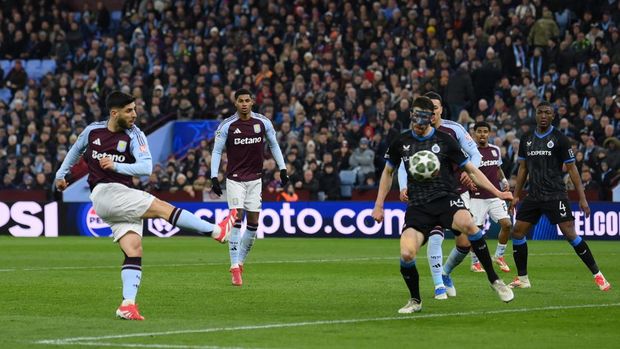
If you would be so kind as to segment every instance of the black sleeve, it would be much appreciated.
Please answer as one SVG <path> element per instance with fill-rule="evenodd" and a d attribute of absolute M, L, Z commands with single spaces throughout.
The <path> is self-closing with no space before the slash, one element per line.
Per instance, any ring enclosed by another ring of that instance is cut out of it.
<path fill-rule="evenodd" d="M 569 163 L 575 161 L 575 157 L 569 138 L 562 134 L 559 134 L 558 141 L 558 145 L 557 149 L 558 155 L 563 163 Z"/>
<path fill-rule="evenodd" d="M 518 154 L 518 160 L 525 160 L 526 158 L 526 142 L 528 142 L 528 138 L 527 134 L 525 135 L 523 135 L 520 139 Z"/>
<path fill-rule="evenodd" d="M 384 156 L 385 161 L 388 163 L 394 168 L 398 168 L 400 166 L 401 158 L 401 152 L 400 150 L 402 149 L 400 137 L 395 140 L 392 143 L 387 150 Z"/>

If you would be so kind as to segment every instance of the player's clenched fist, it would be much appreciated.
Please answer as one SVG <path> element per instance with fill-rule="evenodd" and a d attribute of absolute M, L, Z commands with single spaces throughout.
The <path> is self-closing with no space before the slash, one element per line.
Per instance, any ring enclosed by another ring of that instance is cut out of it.
<path fill-rule="evenodd" d="M 67 185 L 67 183 L 65 179 L 60 179 L 56 180 L 56 186 L 58 190 L 62 192 L 63 191 L 66 189 Z"/>
<path fill-rule="evenodd" d="M 384 211 L 382 207 L 375 206 L 373 209 L 372 214 L 373 219 L 377 222 L 381 223 L 383 221 L 384 215 Z"/>
<path fill-rule="evenodd" d="M 110 171 L 114 170 L 114 162 L 111 158 L 107 157 L 104 157 L 99 160 L 99 163 L 102 169 L 106 170 L 110 170 Z"/>

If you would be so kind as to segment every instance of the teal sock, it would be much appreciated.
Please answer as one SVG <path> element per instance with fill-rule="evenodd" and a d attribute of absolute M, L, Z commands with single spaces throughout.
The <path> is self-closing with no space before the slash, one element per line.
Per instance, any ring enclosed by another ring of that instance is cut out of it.
<path fill-rule="evenodd" d="M 504 244 L 498 243 L 497 248 L 495 253 L 495 257 L 499 258 L 504 256 L 507 245 L 508 244 Z"/>
<path fill-rule="evenodd" d="M 228 243 L 229 245 L 229 252 L 231 264 L 231 267 L 239 264 L 239 246 L 241 234 L 240 235 L 241 223 L 237 222 L 233 227 L 230 234 Z"/>
<path fill-rule="evenodd" d="M 440 230 L 438 234 L 436 231 L 432 231 L 430 236 L 428 240 L 427 251 L 427 256 L 431 272 L 432 279 L 434 284 L 436 288 L 439 287 L 444 286 L 442 276 L 442 265 L 443 255 L 442 250 L 443 234 Z"/>
<path fill-rule="evenodd" d="M 193 214 L 185 210 L 179 208 L 175 208 L 172 213 L 168 221 L 172 224 L 181 228 L 186 229 L 203 234 L 206 233 L 211 233 L 214 229 L 214 224 L 199 218 Z"/>
<path fill-rule="evenodd" d="M 469 253 L 469 248 L 463 248 L 458 246 L 453 248 L 450 253 L 443 267 L 443 273 L 449 275 L 455 267 L 459 265 Z"/>
<path fill-rule="evenodd" d="M 470 254 L 471 256 L 471 260 L 472 264 L 479 263 L 479 260 L 475 254 L 476 253 L 471 252 Z"/>
<path fill-rule="evenodd" d="M 258 226 L 247 224 L 245 233 L 242 236 L 239 248 L 238 263 L 243 264 L 253 245 L 256 238 Z"/>

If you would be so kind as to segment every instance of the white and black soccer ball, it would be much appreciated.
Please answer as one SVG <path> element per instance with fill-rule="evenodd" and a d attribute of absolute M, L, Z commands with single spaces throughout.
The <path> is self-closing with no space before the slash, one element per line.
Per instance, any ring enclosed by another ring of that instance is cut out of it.
<path fill-rule="evenodd" d="M 440 168 L 440 163 L 438 157 L 432 152 L 427 150 L 423 150 L 414 154 L 409 160 L 409 171 L 413 177 L 417 181 L 425 181 L 430 179 L 435 176 L 438 172 Z"/>

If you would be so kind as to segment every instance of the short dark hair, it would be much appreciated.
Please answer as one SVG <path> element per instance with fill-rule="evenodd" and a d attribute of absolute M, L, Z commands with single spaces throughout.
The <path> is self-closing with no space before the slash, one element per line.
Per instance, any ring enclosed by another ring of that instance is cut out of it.
<path fill-rule="evenodd" d="M 543 102 L 540 102 L 536 108 L 536 109 L 544 107 L 548 107 L 552 109 L 553 109 L 553 107 L 550 103 L 546 101 L 541 101 Z"/>
<path fill-rule="evenodd" d="M 235 97 L 235 101 L 239 96 L 243 95 L 247 95 L 246 94 L 251 96 L 252 98 L 252 94 L 248 89 L 244 88 L 242 88 L 236 91 L 234 97 Z"/>
<path fill-rule="evenodd" d="M 474 130 L 476 130 L 481 127 L 485 127 L 491 130 L 490 124 L 485 121 L 478 121 L 480 122 L 476 122 L 474 126 Z"/>
<path fill-rule="evenodd" d="M 414 100 L 412 106 L 412 110 L 416 107 L 425 110 L 433 111 L 434 109 L 434 105 L 429 97 L 421 96 Z"/>
<path fill-rule="evenodd" d="M 117 90 L 111 92 L 106 99 L 106 107 L 110 112 L 114 108 L 122 108 L 135 101 L 135 99 L 133 96 Z"/>
<path fill-rule="evenodd" d="M 427 97 L 432 100 L 438 100 L 441 104 L 442 102 L 442 97 L 438 93 L 433 91 L 429 91 L 422 96 Z"/>

